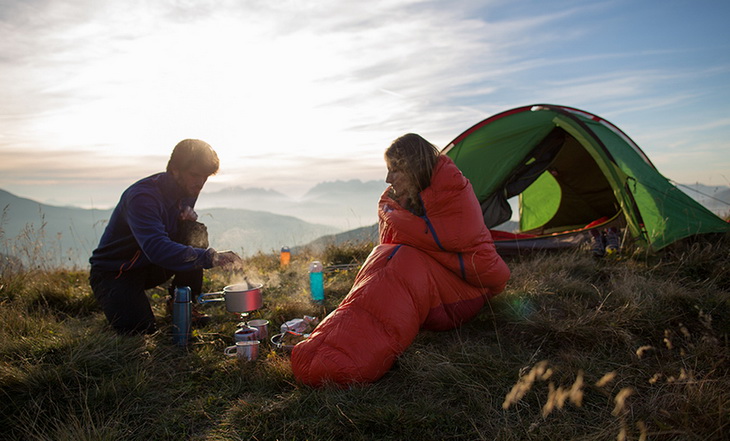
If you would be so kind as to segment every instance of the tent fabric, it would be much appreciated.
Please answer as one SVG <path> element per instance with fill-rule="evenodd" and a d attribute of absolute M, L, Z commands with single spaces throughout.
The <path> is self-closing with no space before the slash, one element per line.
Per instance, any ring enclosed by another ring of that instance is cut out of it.
<path fill-rule="evenodd" d="M 698 234 L 728 232 L 730 225 L 677 188 L 661 175 L 641 149 L 619 128 L 602 118 L 582 110 L 564 106 L 541 104 L 512 109 L 483 120 L 454 139 L 442 152 L 451 158 L 471 182 L 478 200 L 481 204 L 486 225 L 491 228 L 504 220 L 505 200 L 518 195 L 520 232 L 547 237 L 544 244 L 555 243 L 553 234 L 579 229 L 601 217 L 616 218 L 619 225 L 627 229 L 630 237 L 641 247 L 657 251 L 681 239 Z M 529 249 L 540 249 L 540 238 L 529 238 Z M 505 243 L 499 240 L 495 242 L 499 250 Z M 521 244 L 511 243 L 510 247 L 519 249 Z M 581 240 L 570 240 L 579 245 Z"/>
<path fill-rule="evenodd" d="M 291 359 L 294 376 L 302 383 L 317 386 L 330 382 L 341 385 L 376 381 L 388 371 L 396 359 L 412 342 L 420 329 L 439 330 L 451 329 L 474 317 L 488 299 L 502 291 L 510 275 L 509 269 L 496 251 L 489 231 L 483 223 L 481 210 L 470 184 L 449 158 L 441 157 L 435 169 L 430 186 L 420 193 L 426 214 L 419 217 L 404 209 L 385 192 L 378 202 L 380 244 L 374 248 L 358 274 L 350 292 L 338 307 L 322 321 L 308 338 L 293 348 Z"/>

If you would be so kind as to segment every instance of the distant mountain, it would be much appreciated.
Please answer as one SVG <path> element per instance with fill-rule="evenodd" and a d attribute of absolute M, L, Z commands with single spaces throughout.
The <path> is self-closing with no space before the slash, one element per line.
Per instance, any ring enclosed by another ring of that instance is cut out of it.
<path fill-rule="evenodd" d="M 208 228 L 211 245 L 218 249 L 230 249 L 248 255 L 258 252 L 272 252 L 285 245 L 293 248 L 304 245 L 319 247 L 351 240 L 377 242 L 377 200 L 387 185 L 384 181 L 368 181 L 351 180 L 320 183 L 311 189 L 300 199 L 294 199 L 271 189 L 231 187 L 215 192 L 201 194 L 196 210 Z M 89 255 L 96 247 L 112 210 L 87 209 L 46 205 L 0 190 L 0 256 L 7 261 L 12 258 L 19 258 L 26 266 L 35 264 L 86 266 Z M 727 216 L 730 211 L 730 187 L 695 184 L 676 184 L 680 189 L 718 215 Z M 508 222 L 494 229 L 513 231 L 518 225 L 514 222 Z"/>
<path fill-rule="evenodd" d="M 332 201 L 338 198 L 370 198 L 375 195 L 375 203 L 386 187 L 387 189 L 388 184 L 380 180 L 367 181 L 365 182 L 353 179 L 348 181 L 333 181 L 323 182 L 318 184 L 312 188 L 304 195 L 303 200 L 309 200 L 316 199 Z"/>
<path fill-rule="evenodd" d="M 278 252 L 282 246 L 294 247 L 311 241 L 322 236 L 340 231 L 332 226 L 309 223 L 292 216 L 284 216 L 266 212 L 241 209 L 214 208 L 208 209 L 196 210 L 199 216 L 199 221 L 205 224 L 208 230 L 210 243 L 212 247 L 219 250 L 228 249 L 235 251 L 247 256 L 260 252 Z"/>
<path fill-rule="evenodd" d="M 0 255 L 12 256 L 20 259 L 24 265 L 67 266 L 86 267 L 91 252 L 95 249 L 107 223 L 112 210 L 100 210 L 49 206 L 0 190 Z M 200 221 L 207 225 L 210 245 L 217 249 L 230 249 L 247 256 L 260 252 L 272 252 L 284 246 L 297 246 L 311 241 L 319 237 L 340 231 L 332 226 L 312 224 L 293 217 L 245 209 L 196 209 Z"/>
<path fill-rule="evenodd" d="M 709 186 L 697 183 L 695 184 L 677 184 L 678 188 L 697 201 L 714 213 L 722 217 L 730 214 L 730 187 L 724 186 Z"/>
<path fill-rule="evenodd" d="M 370 243 L 377 244 L 379 240 L 378 235 L 378 223 L 375 224 L 340 233 L 323 236 L 315 240 L 308 243 L 302 247 L 293 248 L 291 252 L 296 253 L 302 248 L 306 247 L 316 252 L 320 252 L 330 246 L 339 246 L 348 243 L 361 243 L 365 242 Z"/>
<path fill-rule="evenodd" d="M 214 208 L 247 209 L 261 211 L 269 211 L 260 208 L 263 207 L 287 205 L 291 198 L 275 190 L 259 188 L 243 188 L 238 186 L 234 186 L 210 193 L 202 193 L 196 206 L 199 208 Z"/>
<path fill-rule="evenodd" d="M 0 253 L 20 258 L 24 265 L 79 266 L 85 265 L 89 255 L 96 248 L 112 210 L 84 209 L 73 207 L 59 207 L 41 204 L 32 200 L 18 197 L 6 191 L 0 190 L 0 207 L 3 211 L 0 215 Z"/>
<path fill-rule="evenodd" d="M 388 185 L 383 181 L 370 181 L 350 180 L 348 181 L 334 181 L 321 183 L 312 188 L 300 199 L 294 199 L 275 191 L 256 188 L 233 187 L 210 193 L 202 192 L 197 203 L 198 209 L 227 208 L 237 208 L 268 212 L 298 218 L 310 223 L 328 225 L 343 230 L 352 229 L 372 224 L 377 221 L 377 200 Z"/>

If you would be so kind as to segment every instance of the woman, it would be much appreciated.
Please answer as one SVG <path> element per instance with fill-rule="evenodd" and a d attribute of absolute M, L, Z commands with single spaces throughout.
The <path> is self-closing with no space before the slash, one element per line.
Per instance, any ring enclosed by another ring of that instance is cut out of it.
<path fill-rule="evenodd" d="M 510 275 L 509 269 L 497 253 L 470 183 L 448 157 L 440 155 L 434 146 L 418 135 L 409 133 L 395 140 L 385 152 L 388 175 L 386 180 L 390 185 L 379 201 L 379 228 L 380 244 L 374 248 L 361 269 L 349 294 L 336 309 L 321 322 L 308 339 L 295 346 L 292 353 L 292 368 L 297 379 L 306 384 L 317 386 L 330 382 L 342 385 L 376 381 L 389 370 L 395 360 L 412 342 L 420 329 L 441 330 L 453 329 L 476 315 L 488 299 L 502 291 Z"/>

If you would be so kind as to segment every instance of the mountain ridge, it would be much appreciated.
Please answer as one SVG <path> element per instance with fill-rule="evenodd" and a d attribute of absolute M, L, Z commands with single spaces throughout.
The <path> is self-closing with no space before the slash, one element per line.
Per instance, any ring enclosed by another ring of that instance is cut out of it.
<path fill-rule="evenodd" d="M 0 207 L 4 207 L 0 216 L 0 255 L 17 257 L 26 266 L 50 265 L 64 267 L 84 267 L 88 265 L 88 258 L 97 245 L 113 209 L 89 209 L 74 207 L 61 207 L 42 204 L 33 200 L 19 197 L 0 189 Z M 295 217 L 253 210 L 230 208 L 214 208 L 210 209 L 196 209 L 200 219 L 208 229 L 210 246 L 217 249 L 230 249 L 247 256 L 260 252 L 271 252 L 283 246 L 298 246 L 322 236 L 339 232 L 338 228 L 304 221 Z"/>
<path fill-rule="evenodd" d="M 217 249 L 229 249 L 246 254 L 275 251 L 284 246 L 294 247 L 309 246 L 317 248 L 354 240 L 377 241 L 377 200 L 387 184 L 380 181 L 362 181 L 354 179 L 347 181 L 334 181 L 322 182 L 308 191 L 300 201 L 271 189 L 234 186 L 213 192 L 201 194 L 196 208 L 201 220 L 208 228 L 211 246 Z M 32 265 L 34 259 L 49 261 L 64 266 L 85 267 L 88 258 L 97 245 L 112 210 L 51 205 L 14 195 L 0 188 L 0 254 L 22 258 L 25 264 Z M 730 213 L 730 187 L 698 184 L 675 184 L 684 192 L 718 215 L 723 216 Z M 511 231 L 516 225 L 509 224 L 498 228 Z"/>
<path fill-rule="evenodd" d="M 201 193 L 196 204 L 196 209 L 229 208 L 235 207 L 253 209 L 283 215 L 294 216 L 307 222 L 332 226 L 344 231 L 369 225 L 377 221 L 377 201 L 388 184 L 379 180 L 364 181 L 356 179 L 346 181 L 340 180 L 321 182 L 310 189 L 300 198 L 292 198 L 275 190 L 252 187 L 231 186 L 218 191 Z"/>

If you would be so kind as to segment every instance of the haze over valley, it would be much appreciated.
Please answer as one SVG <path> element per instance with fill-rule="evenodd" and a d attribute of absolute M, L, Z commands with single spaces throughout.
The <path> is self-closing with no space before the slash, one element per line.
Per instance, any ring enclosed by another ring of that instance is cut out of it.
<path fill-rule="evenodd" d="M 199 218 L 207 227 L 211 246 L 219 250 L 230 249 L 247 256 L 260 252 L 278 251 L 282 246 L 295 247 L 303 245 L 322 237 L 375 224 L 377 200 L 387 185 L 381 181 L 367 181 L 352 180 L 324 182 L 316 185 L 300 198 L 296 199 L 272 190 L 234 187 L 209 193 L 201 193 L 196 208 Z M 85 209 L 71 206 L 61 207 L 43 204 L 0 190 L 0 254 L 18 259 L 25 265 L 41 264 L 77 267 L 86 267 L 91 252 L 95 249 L 113 209 Z"/>
<path fill-rule="evenodd" d="M 310 244 L 320 246 L 345 240 L 377 240 L 377 201 L 387 185 L 382 181 L 349 180 L 323 182 L 313 187 L 301 198 L 294 198 L 269 189 L 232 187 L 218 191 L 201 193 L 196 209 L 200 220 L 207 226 L 211 246 L 219 250 L 230 249 L 247 256 L 260 252 L 276 252 L 285 245 L 293 249 Z M 88 264 L 88 258 L 97 245 L 113 209 L 88 209 L 47 205 L 0 190 L 0 252 L 6 265 L 10 262 L 15 264 L 78 267 L 85 268 Z M 730 213 L 730 186 L 680 185 L 678 187 L 721 217 Z M 498 228 L 509 230 L 515 229 L 515 223 Z M 516 218 L 516 200 L 512 200 L 513 210 Z"/>

